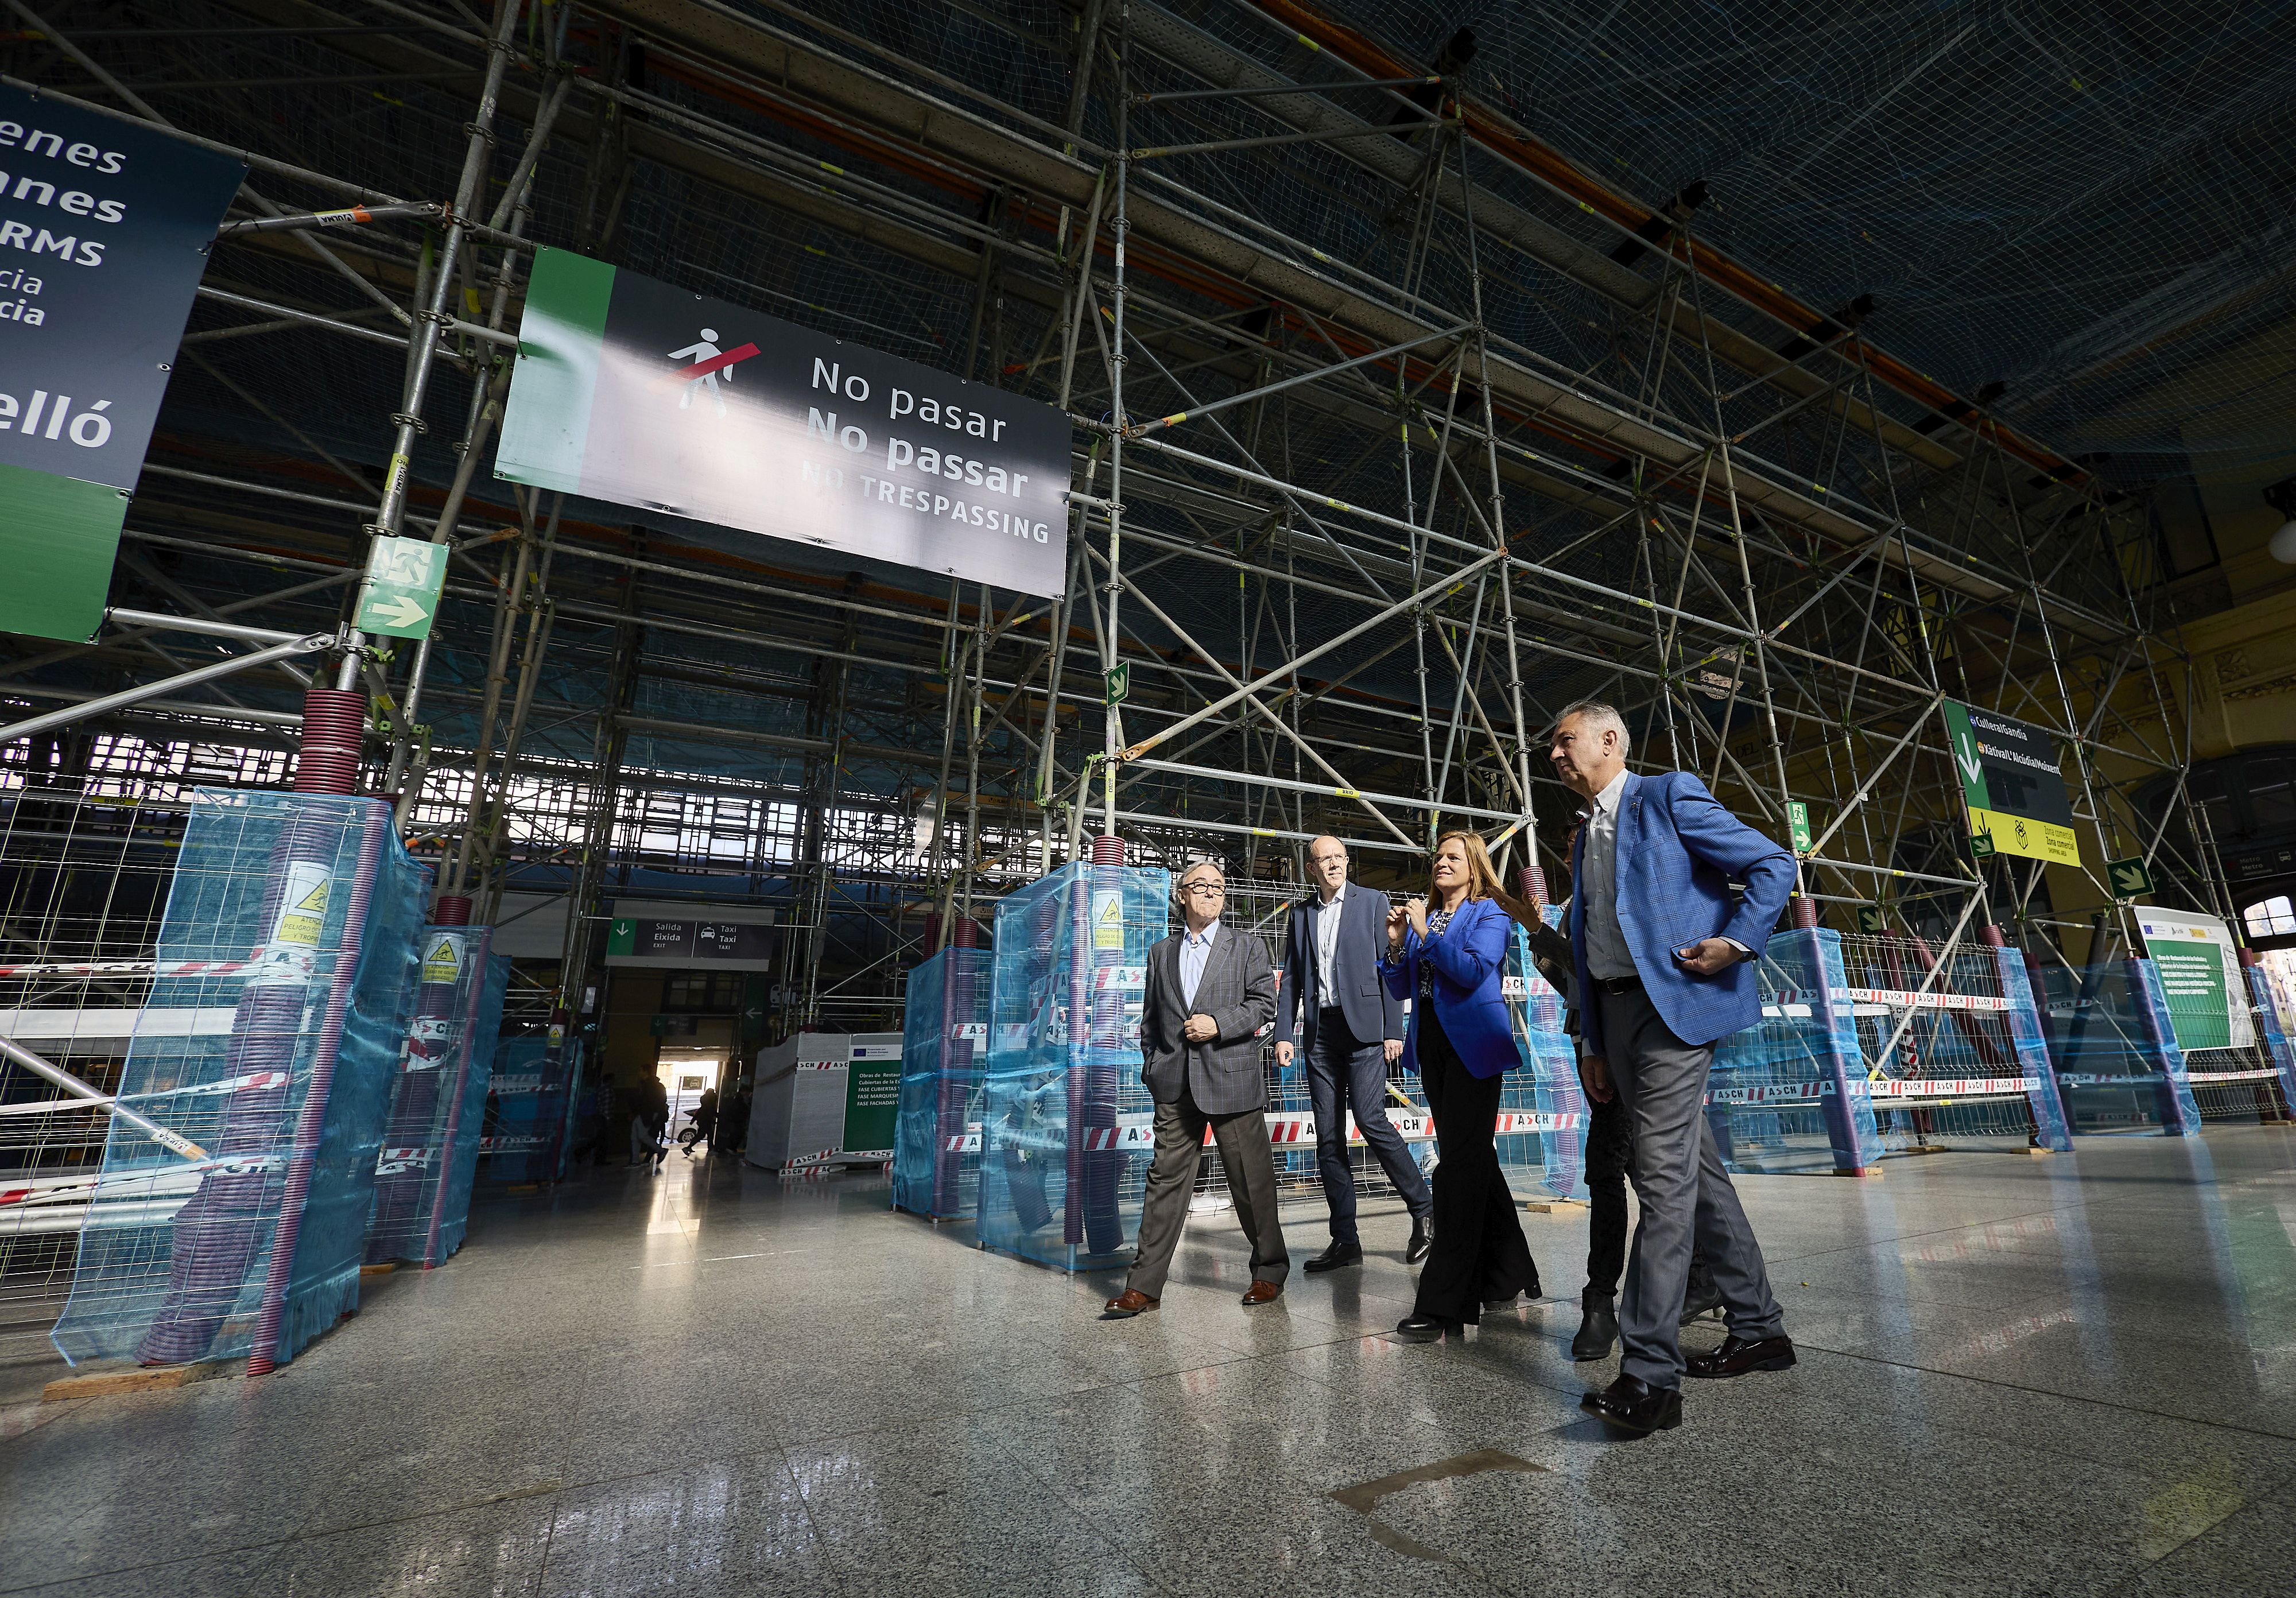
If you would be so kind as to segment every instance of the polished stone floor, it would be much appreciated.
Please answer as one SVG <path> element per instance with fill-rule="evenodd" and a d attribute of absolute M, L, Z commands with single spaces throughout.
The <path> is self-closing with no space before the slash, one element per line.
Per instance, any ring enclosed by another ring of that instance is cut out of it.
<path fill-rule="evenodd" d="M 1277 1307 L 1243 1310 L 1244 1253 L 1229 1217 L 1199 1217 L 1160 1313 L 1118 1324 L 1095 1318 L 1111 1278 L 1064 1279 L 889 1211 L 882 1176 L 789 1184 L 720 1159 L 650 1177 L 610 1168 L 547 1195 L 490 1201 L 449 1266 L 373 1282 L 364 1310 L 276 1376 L 53 1405 L 22 1402 L 54 1368 L 0 1369 L 0 1591 L 80 1594 L 2287 1594 L 2296 1554 L 2296 1133 L 2227 1127 L 2196 1142 L 2101 1137 L 2055 1160 L 1966 1152 L 1891 1162 L 1882 1181 L 1752 1176 L 1742 1184 L 1803 1356 L 1794 1372 L 1690 1388 L 1683 1430 L 1620 1443 L 1575 1410 L 1578 1393 L 1615 1369 L 1569 1362 L 1584 1218 L 1527 1218 L 1552 1299 L 1495 1318 L 1458 1343 L 1406 1347 L 1380 1336 L 1408 1306 L 1399 1214 L 1367 1215 L 1365 1268 L 1294 1282 Z M 1321 1245 L 1318 1207 L 1286 1209 L 1296 1258 Z"/>

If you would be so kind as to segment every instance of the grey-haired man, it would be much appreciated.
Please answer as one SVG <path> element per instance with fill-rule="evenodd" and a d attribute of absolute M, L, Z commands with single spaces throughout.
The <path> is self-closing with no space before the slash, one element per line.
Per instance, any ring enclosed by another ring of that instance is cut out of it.
<path fill-rule="evenodd" d="M 1252 1282 L 1241 1301 L 1251 1307 L 1280 1297 L 1290 1263 L 1277 1217 L 1275 1173 L 1265 1115 L 1267 1097 L 1259 1036 L 1275 1014 L 1276 983 L 1268 951 L 1257 934 L 1224 926 L 1225 876 L 1218 863 L 1207 859 L 1183 872 L 1177 889 L 1186 927 L 1150 951 L 1142 1020 L 1144 1079 L 1154 1100 L 1154 1153 L 1144 1195 L 1137 1253 L 1123 1292 L 1104 1306 L 1107 1318 L 1127 1318 L 1157 1307 L 1186 1216 L 1208 1126 L 1218 1145 L 1239 1221 L 1251 1247 Z"/>

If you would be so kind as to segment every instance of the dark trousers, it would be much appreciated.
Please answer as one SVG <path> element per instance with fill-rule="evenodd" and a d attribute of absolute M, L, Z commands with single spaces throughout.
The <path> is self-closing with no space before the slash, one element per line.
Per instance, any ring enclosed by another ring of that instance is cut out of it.
<path fill-rule="evenodd" d="M 1714 1045 L 1687 1044 L 1671 1032 L 1645 992 L 1638 986 L 1623 994 L 1598 993 L 1602 1032 L 1612 1084 L 1633 1124 L 1633 1177 L 1641 1209 L 1619 1309 L 1622 1371 L 1657 1389 L 1678 1387 L 1685 1366 L 1677 1337 L 1693 1241 L 1710 1258 L 1729 1332 L 1750 1341 L 1780 1333 L 1784 1317 L 1769 1287 L 1763 1256 L 1716 1147 L 1703 1105 Z"/>
<path fill-rule="evenodd" d="M 1589 1235 L 1587 1292 L 1609 1299 L 1616 1294 L 1626 1259 L 1629 1228 L 1626 1191 L 1635 1153 L 1631 1119 L 1621 1100 L 1615 1096 L 1608 1104 L 1587 1100 L 1593 1116 L 1585 1156 L 1585 1174 L 1589 1191 Z M 1686 1298 L 1693 1303 L 1704 1303 L 1712 1297 L 1712 1272 L 1703 1252 L 1693 1245 Z"/>
<path fill-rule="evenodd" d="M 1177 1102 L 1155 1103 L 1153 1119 L 1154 1151 L 1143 1199 L 1137 1251 L 1126 1284 L 1151 1298 L 1161 1298 L 1171 1259 L 1186 1218 L 1208 1125 L 1218 1147 L 1239 1221 L 1251 1246 L 1250 1266 L 1254 1279 L 1282 1283 L 1289 1274 L 1289 1258 L 1278 1220 L 1274 1165 L 1264 1110 L 1210 1118 L 1199 1110 L 1184 1084 Z"/>
<path fill-rule="evenodd" d="M 1427 1183 L 1388 1115 L 1384 1050 L 1382 1042 L 1363 1043 L 1354 1037 L 1339 1008 L 1323 1010 L 1308 1022 L 1306 1039 L 1307 1075 L 1316 1126 L 1318 1169 L 1330 1213 L 1332 1237 L 1336 1243 L 1359 1244 L 1357 1219 L 1357 1190 L 1347 1143 L 1347 1119 L 1350 1108 L 1365 1143 L 1415 1219 L 1428 1217 L 1432 1207 Z"/>
<path fill-rule="evenodd" d="M 1431 1012 L 1420 1020 L 1416 1051 L 1422 1082 L 1436 1127 L 1439 1157 L 1432 1184 L 1433 1240 L 1418 1282 L 1415 1314 L 1465 1323 L 1478 1323 L 1482 1302 L 1539 1291 L 1538 1274 L 1495 1147 L 1495 1126 L 1504 1077 L 1477 1078 L 1468 1072 Z"/>

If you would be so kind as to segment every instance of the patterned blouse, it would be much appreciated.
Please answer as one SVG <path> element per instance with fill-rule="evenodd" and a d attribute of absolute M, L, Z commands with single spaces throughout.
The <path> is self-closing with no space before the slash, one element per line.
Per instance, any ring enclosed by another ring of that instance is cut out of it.
<path fill-rule="evenodd" d="M 1427 915 L 1428 933 L 1423 940 L 1423 953 L 1418 962 L 1418 998 L 1431 1007 L 1434 995 L 1434 966 L 1423 953 L 1426 944 L 1441 936 L 1453 916 L 1454 911 L 1447 909 L 1431 909 Z"/>

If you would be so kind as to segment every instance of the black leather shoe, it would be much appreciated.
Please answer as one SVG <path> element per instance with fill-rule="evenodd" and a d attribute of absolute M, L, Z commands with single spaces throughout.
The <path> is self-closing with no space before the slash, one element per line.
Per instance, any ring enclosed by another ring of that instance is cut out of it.
<path fill-rule="evenodd" d="M 1431 1224 L 1425 1219 L 1414 1218 L 1406 1253 L 1406 1263 L 1417 1263 L 1426 1256 L 1431 1248 L 1432 1233 Z"/>
<path fill-rule="evenodd" d="M 1463 1323 L 1441 1317 L 1423 1315 L 1415 1313 L 1398 1323 L 1394 1335 L 1401 1340 L 1420 1343 L 1433 1341 L 1447 1332 L 1457 1334 L 1464 1331 Z"/>
<path fill-rule="evenodd" d="M 1638 1435 L 1679 1427 L 1683 1416 L 1679 1389 L 1654 1389 L 1636 1377 L 1621 1374 L 1605 1391 L 1586 1393 L 1579 1403 L 1582 1410 L 1599 1418 L 1614 1428 Z"/>
<path fill-rule="evenodd" d="M 1572 1359 L 1585 1363 L 1608 1358 L 1620 1336 L 1613 1297 L 1587 1289 L 1582 1295 L 1582 1323 L 1570 1346 Z"/>
<path fill-rule="evenodd" d="M 1723 1307 L 1723 1298 L 1710 1278 L 1702 1281 L 1694 1279 L 1689 1283 L 1678 1323 L 1684 1325 L 1710 1314 L 1718 1315 Z"/>
<path fill-rule="evenodd" d="M 1303 1269 L 1309 1274 L 1319 1274 L 1361 1264 L 1363 1255 L 1360 1244 L 1334 1242 L 1321 1253 L 1305 1262 Z"/>
<path fill-rule="evenodd" d="M 1784 1334 L 1759 1340 L 1742 1340 L 1734 1333 L 1726 1337 L 1723 1344 L 1710 1354 L 1690 1356 L 1685 1363 L 1687 1375 L 1703 1379 L 1728 1379 L 1756 1371 L 1776 1372 L 1792 1368 L 1798 1361 L 1791 1339 Z"/>

